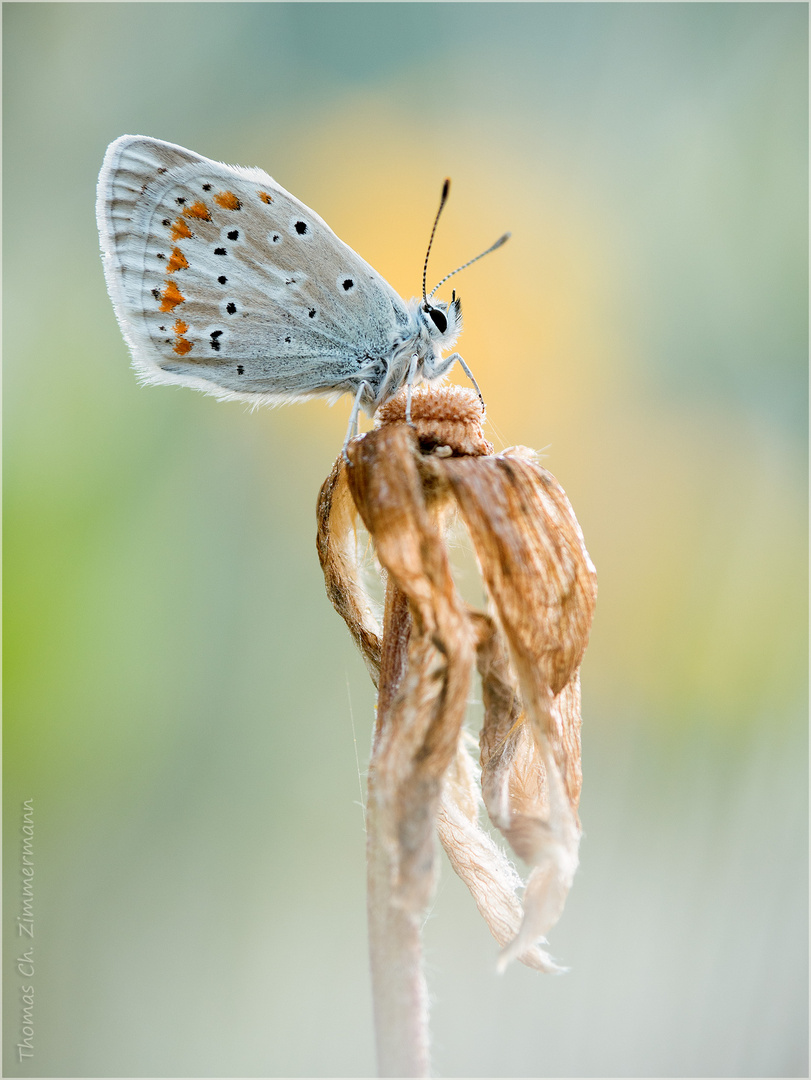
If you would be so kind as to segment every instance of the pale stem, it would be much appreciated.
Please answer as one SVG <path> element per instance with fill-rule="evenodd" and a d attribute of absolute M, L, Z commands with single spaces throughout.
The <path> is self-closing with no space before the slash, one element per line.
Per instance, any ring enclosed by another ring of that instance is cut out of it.
<path fill-rule="evenodd" d="M 379 789 L 375 760 L 381 734 L 390 720 L 391 705 L 405 670 L 411 621 L 406 597 L 390 578 L 387 585 L 378 705 L 372 756 L 368 776 L 367 809 L 367 896 L 372 989 L 379 1077 L 429 1077 L 427 984 L 423 973 L 420 917 L 394 903 L 395 855 L 384 839 L 381 823 L 388 792 Z"/>

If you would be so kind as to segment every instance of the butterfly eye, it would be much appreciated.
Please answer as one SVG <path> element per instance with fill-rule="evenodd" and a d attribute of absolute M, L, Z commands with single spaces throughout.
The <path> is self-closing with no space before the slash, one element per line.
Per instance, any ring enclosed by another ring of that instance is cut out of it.
<path fill-rule="evenodd" d="M 447 329 L 447 319 L 443 313 L 434 308 L 428 308 L 428 314 L 441 334 L 444 334 Z"/>

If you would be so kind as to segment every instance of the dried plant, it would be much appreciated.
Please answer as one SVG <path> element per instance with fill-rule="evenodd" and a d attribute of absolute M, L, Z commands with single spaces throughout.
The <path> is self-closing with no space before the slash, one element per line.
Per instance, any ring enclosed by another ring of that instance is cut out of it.
<path fill-rule="evenodd" d="M 368 781 L 367 832 L 369 927 L 380 1075 L 428 1076 L 427 996 L 421 962 L 420 925 L 435 885 L 435 832 L 501 948 L 500 967 L 515 959 L 542 972 L 561 971 L 544 949 L 545 935 L 558 920 L 577 866 L 580 826 L 577 811 L 581 785 L 579 669 L 590 631 L 596 593 L 595 573 L 570 504 L 556 480 L 522 447 L 496 455 L 481 433 L 482 408 L 474 392 L 454 388 L 419 387 L 413 395 L 411 424 L 406 423 L 404 393 L 388 401 L 378 412 L 376 430 L 352 441 L 321 489 L 318 507 L 318 549 L 330 600 L 346 622 L 379 692 Z M 470 535 L 490 605 L 485 613 L 463 603 L 452 576 L 446 539 L 449 520 L 458 513 Z M 479 741 L 481 794 L 490 819 L 530 870 L 521 901 L 522 880 L 502 850 L 479 824 L 478 778 L 464 726 L 474 664 L 481 678 L 484 719 Z M 374 606 L 362 583 L 357 517 L 367 529 L 387 585 L 382 634 L 373 615 Z"/>

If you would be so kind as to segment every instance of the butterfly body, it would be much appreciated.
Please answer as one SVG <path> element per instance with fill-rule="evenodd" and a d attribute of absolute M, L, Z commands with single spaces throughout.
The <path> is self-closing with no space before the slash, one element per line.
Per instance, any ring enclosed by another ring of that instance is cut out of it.
<path fill-rule="evenodd" d="M 183 384 L 221 398 L 273 403 L 349 393 L 369 414 L 404 385 L 420 377 L 434 379 L 446 373 L 459 356 L 444 356 L 461 331 L 461 303 L 418 299 L 405 302 L 377 272 L 337 236 L 322 219 L 261 170 L 224 165 L 170 143 L 139 136 L 122 136 L 108 147 L 98 182 L 97 215 L 106 280 L 115 312 L 142 382 Z"/>

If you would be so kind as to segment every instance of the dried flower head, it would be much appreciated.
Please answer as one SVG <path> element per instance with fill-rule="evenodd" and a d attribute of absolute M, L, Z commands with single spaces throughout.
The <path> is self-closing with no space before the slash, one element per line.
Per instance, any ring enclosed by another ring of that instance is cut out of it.
<path fill-rule="evenodd" d="M 454 387 L 415 389 L 409 426 L 402 393 L 379 410 L 376 429 L 348 444 L 349 465 L 340 457 L 320 492 L 318 548 L 330 599 L 347 624 L 378 689 L 378 707 L 370 766 L 367 820 L 373 975 L 377 934 L 389 965 L 403 954 L 390 955 L 393 935 L 413 934 L 435 886 L 435 832 L 502 948 L 501 966 L 515 958 L 543 972 L 560 970 L 540 945 L 560 915 L 577 866 L 580 828 L 577 810 L 581 786 L 579 669 L 588 639 L 596 595 L 595 573 L 569 502 L 555 479 L 522 447 L 496 455 L 481 433 L 482 409 L 475 393 Z M 490 819 L 530 870 L 522 902 L 516 892 L 523 883 L 505 855 L 478 823 L 480 798 L 464 725 L 473 666 L 480 674 L 485 715 L 480 737 L 481 792 Z M 447 523 L 456 512 L 469 532 L 489 602 L 486 613 L 464 604 L 452 577 L 446 541 Z M 361 578 L 356 526 L 358 515 L 368 531 L 387 584 L 382 636 Z M 406 972 L 402 976 L 425 1007 L 421 972 Z"/>

